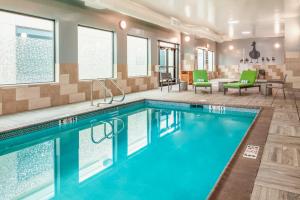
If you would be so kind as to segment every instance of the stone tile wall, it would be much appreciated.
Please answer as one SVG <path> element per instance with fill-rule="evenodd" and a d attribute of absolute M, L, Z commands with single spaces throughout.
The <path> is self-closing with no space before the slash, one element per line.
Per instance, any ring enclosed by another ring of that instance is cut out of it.
<path fill-rule="evenodd" d="M 248 66 L 247 69 L 253 70 L 260 69 L 264 69 L 266 73 L 266 79 L 282 79 L 285 73 L 285 65 L 251 65 L 253 66 Z M 239 78 L 241 73 L 244 69 L 245 68 L 242 68 L 238 65 L 234 65 L 226 66 L 222 65 L 224 66 L 218 66 L 218 68 L 219 76 L 225 78 L 230 78 L 237 79 Z"/>
<path fill-rule="evenodd" d="M 279 65 L 257 65 L 249 66 L 249 69 L 265 69 L 266 71 L 266 79 L 282 79 L 286 74 L 287 76 L 287 84 L 291 87 L 296 89 L 300 89 L 300 52 L 286 52 L 285 59 L 285 64 Z M 242 71 L 239 66 L 240 65 L 231 65 L 229 66 L 219 65 L 218 68 L 219 77 L 230 78 L 239 78 L 240 76 L 240 72 Z"/>
<path fill-rule="evenodd" d="M 36 109 L 62 105 L 90 100 L 91 94 L 91 85 L 89 81 L 78 81 L 78 68 L 77 64 L 61 64 L 59 74 L 59 82 L 55 83 L 36 84 L 28 85 L 17 85 L 0 87 L 0 115 L 12 114 L 14 113 L 27 111 Z M 154 71 L 154 66 L 152 67 L 151 76 L 132 78 L 127 78 L 127 69 L 126 65 L 118 65 L 117 79 L 115 80 L 126 93 L 142 91 L 157 88 L 158 86 L 158 77 Z M 94 83 L 93 97 L 96 99 L 104 96 L 104 92 L 97 83 Z M 120 92 L 107 80 L 107 87 L 111 89 L 112 93 L 117 96 Z"/>

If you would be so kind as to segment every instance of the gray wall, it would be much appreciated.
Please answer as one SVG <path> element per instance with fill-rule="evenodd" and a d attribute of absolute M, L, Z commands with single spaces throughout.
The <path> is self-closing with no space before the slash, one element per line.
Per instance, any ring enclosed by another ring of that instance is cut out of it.
<path fill-rule="evenodd" d="M 216 55 L 217 53 L 217 43 L 208 39 L 204 38 L 195 38 L 197 37 L 191 35 L 190 37 L 190 41 L 188 42 L 185 41 L 185 34 L 181 34 L 181 70 L 185 70 L 190 71 L 194 70 L 197 64 L 197 50 L 195 49 L 203 47 L 206 48 L 208 44 L 209 45 L 208 50 L 214 51 Z M 215 59 L 215 63 L 216 65 L 216 61 Z"/>
<path fill-rule="evenodd" d="M 275 62 L 271 62 L 269 63 L 265 62 L 265 64 L 284 64 L 285 52 L 284 37 L 276 37 L 272 38 L 262 38 L 240 39 L 221 43 L 217 43 L 217 64 L 220 65 L 235 65 L 239 64 L 243 56 L 243 49 L 245 49 L 245 55 L 250 61 L 249 53 L 252 49 L 251 43 L 256 40 L 256 49 L 261 52 L 260 53 L 261 57 L 269 57 L 267 58 L 275 57 L 276 61 Z M 276 49 L 274 46 L 275 42 L 280 44 L 280 48 Z M 233 44 L 234 48 L 233 50 L 229 50 L 228 46 Z M 261 58 L 260 58 L 258 63 L 262 64 Z"/>

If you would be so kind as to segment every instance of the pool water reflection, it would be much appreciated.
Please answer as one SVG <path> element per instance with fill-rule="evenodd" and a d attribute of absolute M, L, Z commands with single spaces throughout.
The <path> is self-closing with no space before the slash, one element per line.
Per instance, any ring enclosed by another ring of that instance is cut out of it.
<path fill-rule="evenodd" d="M 56 127 L 38 131 L 19 137 L 0 141 L 0 199 L 93 199 L 119 199 L 123 200 L 138 199 L 205 199 L 209 193 L 255 117 L 256 113 L 232 112 L 225 114 L 210 113 L 198 108 L 180 109 L 168 109 L 137 104 L 119 110 L 117 115 L 104 114 L 80 121 L 75 125 L 63 127 Z"/>

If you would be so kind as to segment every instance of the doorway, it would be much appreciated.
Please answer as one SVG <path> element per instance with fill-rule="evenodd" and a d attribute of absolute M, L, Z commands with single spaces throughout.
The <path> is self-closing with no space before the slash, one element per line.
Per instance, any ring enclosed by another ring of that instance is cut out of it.
<path fill-rule="evenodd" d="M 179 44 L 178 44 L 163 42 L 160 41 L 159 44 L 159 58 L 160 72 L 163 73 L 169 73 L 171 76 L 171 83 L 175 84 L 179 74 Z M 160 87 L 161 85 L 162 84 L 160 80 Z"/>

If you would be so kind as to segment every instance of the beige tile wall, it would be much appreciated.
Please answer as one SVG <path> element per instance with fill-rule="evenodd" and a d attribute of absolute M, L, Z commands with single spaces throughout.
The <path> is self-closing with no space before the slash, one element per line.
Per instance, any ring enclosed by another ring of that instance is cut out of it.
<path fill-rule="evenodd" d="M 287 74 L 287 81 L 292 83 L 293 84 L 293 88 L 295 88 L 299 89 L 300 87 L 300 52 L 286 52 L 286 60 L 285 58 L 286 65 L 286 69 L 285 73 Z"/>
<path fill-rule="evenodd" d="M 282 79 L 284 75 L 285 71 L 285 65 L 251 65 L 253 66 L 248 66 L 247 69 L 253 70 L 260 69 L 264 69 L 266 73 L 266 79 Z M 220 75 L 220 77 L 238 79 L 240 76 L 240 74 L 243 69 L 240 68 L 239 65 L 233 65 L 227 66 L 221 65 L 223 66 L 218 66 L 218 71 Z"/>
<path fill-rule="evenodd" d="M 254 65 L 249 68 L 252 69 L 265 69 L 266 71 L 266 78 L 269 79 L 282 79 L 286 74 L 287 76 L 287 82 L 289 86 L 296 89 L 300 89 L 300 52 L 285 52 L 285 64 L 279 65 Z M 239 78 L 240 74 L 239 65 L 233 65 L 229 66 L 219 65 L 218 68 L 218 72 L 220 77 L 229 78 Z"/>
<path fill-rule="evenodd" d="M 29 85 L 0 87 L 0 115 L 4 115 L 31 110 L 79 102 L 91 100 L 90 81 L 78 81 L 78 68 L 77 64 L 61 64 L 60 67 L 59 83 L 54 83 Z M 127 69 L 126 65 L 118 65 L 118 70 L 116 82 L 124 89 L 126 93 L 136 92 L 146 90 L 153 89 L 158 87 L 158 75 L 153 71 L 154 65 L 152 68 L 151 76 L 144 77 L 130 78 L 127 77 Z M 93 97 L 96 99 L 105 96 L 98 83 L 94 83 L 94 85 Z M 107 80 L 107 85 L 111 90 L 114 95 L 121 93 Z"/>

